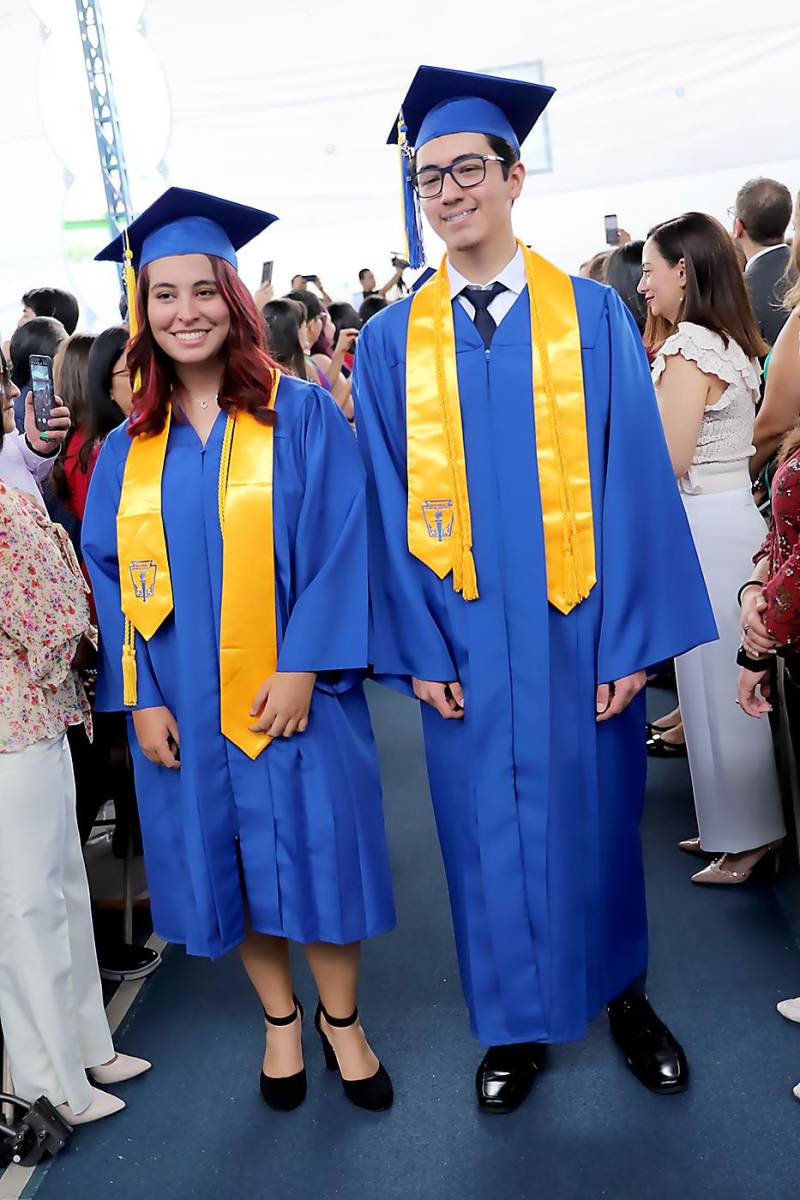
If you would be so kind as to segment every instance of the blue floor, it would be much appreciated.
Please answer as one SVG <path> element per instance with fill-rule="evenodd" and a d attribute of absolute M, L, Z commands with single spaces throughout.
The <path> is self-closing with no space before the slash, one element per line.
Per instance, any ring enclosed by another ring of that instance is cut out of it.
<path fill-rule="evenodd" d="M 68 1151 L 35 1176 L 24 1195 L 42 1200 L 174 1200 L 267 1197 L 282 1200 L 600 1200 L 702 1200 L 789 1200 L 800 1187 L 800 1108 L 790 1089 L 800 1078 L 800 1030 L 775 1014 L 775 1001 L 800 992 L 800 954 L 769 884 L 713 891 L 688 884 L 694 861 L 675 850 L 677 839 L 695 832 L 685 762 L 652 763 L 645 826 L 652 941 L 650 997 L 683 1041 L 693 1066 L 693 1086 L 687 1095 L 656 1098 L 630 1077 L 600 1018 L 585 1043 L 556 1049 L 528 1102 L 511 1117 L 485 1118 L 474 1109 L 473 1075 L 480 1053 L 468 1031 L 459 989 L 444 885 L 424 775 L 418 713 L 412 703 L 375 688 L 371 700 L 381 749 L 399 915 L 398 931 L 365 947 L 361 1012 L 373 1044 L 391 1069 L 398 1098 L 389 1114 L 364 1114 L 347 1105 L 336 1078 L 326 1074 L 312 1029 L 305 1035 L 310 1097 L 295 1114 L 273 1114 L 261 1102 L 257 1085 L 264 1038 L 259 1008 L 234 954 L 214 965 L 171 950 L 162 969 L 145 986 L 116 1039 L 121 1049 L 153 1059 L 153 1072 L 119 1090 L 129 1104 L 125 1114 L 77 1132 Z M 309 1010 L 314 1008 L 313 988 L 303 966 L 297 987 Z M 669 693 L 653 694 L 656 711 L 671 707 Z"/>

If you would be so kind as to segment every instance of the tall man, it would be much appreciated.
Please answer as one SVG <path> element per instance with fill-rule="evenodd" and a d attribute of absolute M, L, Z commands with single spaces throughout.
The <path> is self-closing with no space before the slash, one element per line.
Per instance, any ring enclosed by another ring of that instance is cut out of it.
<path fill-rule="evenodd" d="M 733 235 L 742 247 L 747 260 L 745 276 L 762 336 L 770 345 L 774 344 L 789 315 L 782 302 L 790 282 L 786 274 L 791 251 L 784 238 L 792 216 L 792 198 L 788 188 L 778 181 L 767 178 L 756 178 L 745 183 L 738 191 L 734 208 Z"/>
<path fill-rule="evenodd" d="M 355 365 L 356 423 L 369 477 L 373 667 L 420 698 L 430 783 L 449 886 L 462 982 L 474 1033 L 488 1049 L 476 1074 L 479 1104 L 487 1111 L 510 1112 L 525 1097 L 543 1061 L 545 1044 L 583 1038 L 588 1020 L 608 1001 L 612 1030 L 637 1078 L 657 1092 L 681 1091 L 688 1081 L 684 1053 L 646 999 L 647 929 L 639 825 L 645 780 L 643 668 L 715 637 L 714 622 L 667 455 L 641 339 L 616 294 L 588 280 L 570 278 L 515 240 L 510 214 L 525 181 L 519 146 L 552 96 L 552 88 L 423 66 L 414 79 L 392 139 L 404 143 L 410 179 L 429 223 L 448 248 L 438 272 L 413 296 L 376 315 L 360 335 Z M 419 264 L 412 209 L 408 223 L 413 266 Z"/>

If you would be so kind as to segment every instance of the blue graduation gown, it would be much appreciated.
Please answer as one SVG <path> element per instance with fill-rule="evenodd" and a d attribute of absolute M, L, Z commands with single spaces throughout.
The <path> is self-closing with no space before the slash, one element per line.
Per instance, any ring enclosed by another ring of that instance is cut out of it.
<path fill-rule="evenodd" d="M 253 761 L 219 732 L 219 638 L 222 574 L 222 544 L 218 514 L 218 480 L 225 416 L 219 416 L 204 448 L 190 424 L 172 420 L 162 483 L 162 507 L 175 610 L 147 643 L 137 633 L 138 707 L 166 705 L 176 717 L 181 740 L 181 769 L 172 771 L 146 760 L 131 729 L 130 737 L 155 930 L 166 940 L 185 944 L 190 953 L 217 957 L 236 945 L 246 932 L 242 883 L 253 929 L 302 942 L 349 943 L 391 929 L 395 920 L 376 751 L 361 680 L 367 660 L 367 576 L 363 470 L 348 424 L 329 394 L 315 386 L 283 376 L 276 400 L 273 501 L 279 670 L 319 672 L 306 733 L 274 741 Z M 83 527 L 83 551 L 90 573 L 102 634 L 97 709 L 123 709 L 120 655 L 123 636 L 115 524 L 124 467 L 130 444 L 126 423 L 107 438 L 92 477 Z"/>
<path fill-rule="evenodd" d="M 574 283 L 580 325 L 599 582 L 586 600 L 566 616 L 548 604 L 534 433 L 529 301 L 526 289 L 498 327 L 489 353 L 460 303 L 454 303 L 457 362 L 479 599 L 468 603 L 407 551 L 404 386 L 409 301 L 398 302 L 371 320 L 360 335 L 354 374 L 358 436 L 367 469 L 371 596 L 371 658 L 376 673 L 408 690 L 410 678 L 462 681 L 465 695 L 465 719 L 445 722 L 429 705 L 422 706 L 429 778 L 450 893 L 462 981 L 474 1032 L 484 1045 L 579 1040 L 593 1015 L 647 967 L 647 925 L 639 825 L 645 785 L 644 695 L 610 723 L 596 724 L 595 688 L 716 637 L 711 609 L 669 461 L 641 339 L 626 309 L 613 291 L 578 278 Z"/>

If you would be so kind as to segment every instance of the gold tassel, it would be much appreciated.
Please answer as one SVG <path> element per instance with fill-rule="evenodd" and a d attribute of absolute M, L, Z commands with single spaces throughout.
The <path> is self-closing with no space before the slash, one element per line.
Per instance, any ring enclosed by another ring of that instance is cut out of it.
<path fill-rule="evenodd" d="M 135 631 L 129 620 L 126 617 L 125 622 L 122 656 L 123 702 L 126 706 L 136 706 L 138 697 L 135 639 Z"/>
<path fill-rule="evenodd" d="M 479 597 L 476 570 L 473 554 L 470 548 L 464 546 L 463 553 L 461 575 L 462 577 L 460 590 L 464 600 L 470 601 Z"/>
<path fill-rule="evenodd" d="M 133 265 L 133 256 L 129 241 L 127 227 L 123 232 L 125 253 L 124 273 L 128 306 L 128 320 L 131 337 L 135 336 L 137 330 L 136 307 L 136 277 Z"/>

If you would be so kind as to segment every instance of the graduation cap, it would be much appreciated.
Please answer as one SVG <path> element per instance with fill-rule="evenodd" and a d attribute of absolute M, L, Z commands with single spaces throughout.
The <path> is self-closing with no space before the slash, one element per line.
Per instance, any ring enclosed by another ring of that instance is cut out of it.
<path fill-rule="evenodd" d="M 236 251 L 278 219 L 273 214 L 198 191 L 171 186 L 121 233 L 95 256 L 97 261 L 125 262 L 129 246 L 133 265 L 136 271 L 160 258 L 197 253 L 221 257 L 231 265 L 237 267 Z"/>
<path fill-rule="evenodd" d="M 422 266 L 425 262 L 418 200 L 411 181 L 410 162 L 417 150 L 435 138 L 455 133 L 470 132 L 499 137 L 509 143 L 516 153 L 540 117 L 555 91 L 552 87 L 532 82 L 423 65 L 419 67 L 404 100 L 398 117 L 387 140 L 399 146 L 403 173 L 405 218 L 409 253 L 407 257 L 412 267 Z"/>
<path fill-rule="evenodd" d="M 125 271 L 131 332 L 135 334 L 135 271 L 161 258 L 197 253 L 221 257 L 237 270 L 236 251 L 279 218 L 271 213 L 190 189 L 172 187 L 167 190 L 94 257 L 96 261 L 110 261 L 125 264 Z"/>

